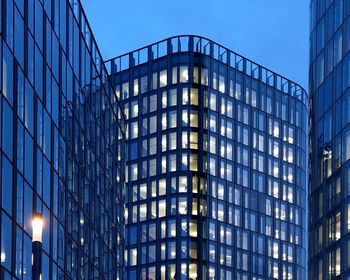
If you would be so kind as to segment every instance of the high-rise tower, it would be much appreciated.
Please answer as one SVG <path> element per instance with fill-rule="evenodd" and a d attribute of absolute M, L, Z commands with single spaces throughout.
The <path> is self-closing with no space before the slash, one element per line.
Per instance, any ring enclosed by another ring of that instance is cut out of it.
<path fill-rule="evenodd" d="M 308 97 L 305 91 L 295 83 L 205 38 L 194 36 L 176 36 L 108 61 L 107 66 L 127 119 L 126 174 L 126 275 L 127 279 L 306 279 L 307 216 L 306 212 L 307 144 Z"/>
<path fill-rule="evenodd" d="M 349 167 L 350 151 L 350 48 L 350 1 L 346 0 L 323 1 L 313 0 L 311 4 L 310 68 L 310 142 L 309 211 L 309 279 L 350 279 L 350 196 L 350 171 Z"/>

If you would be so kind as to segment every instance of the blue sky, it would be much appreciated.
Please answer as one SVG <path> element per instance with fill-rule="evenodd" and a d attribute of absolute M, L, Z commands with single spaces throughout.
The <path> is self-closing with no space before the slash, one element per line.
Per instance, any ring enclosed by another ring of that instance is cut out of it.
<path fill-rule="evenodd" d="M 211 39 L 300 84 L 306 89 L 308 88 L 308 73 L 309 1 L 303 0 L 81 0 L 104 59 L 108 59 L 174 35 L 187 34 L 200 35 Z"/>

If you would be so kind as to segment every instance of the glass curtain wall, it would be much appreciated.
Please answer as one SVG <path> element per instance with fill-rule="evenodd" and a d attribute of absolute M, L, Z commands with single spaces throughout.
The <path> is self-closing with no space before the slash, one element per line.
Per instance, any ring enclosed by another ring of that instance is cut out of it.
<path fill-rule="evenodd" d="M 194 36 L 177 36 L 154 44 L 106 62 L 126 117 L 126 242 L 125 259 L 127 279 L 306 279 L 307 226 L 306 222 L 307 100 L 306 92 L 298 85 L 207 39 Z"/>
<path fill-rule="evenodd" d="M 42 247 L 42 279 L 122 279 L 124 222 L 123 200 L 123 148 L 119 145 L 124 136 L 124 120 L 95 41 L 79 0 L 52 0 L 1 0 L 0 5 L 0 176 L 0 242 L 1 248 L 0 279 L 32 279 L 32 216 L 34 212 L 42 213 L 44 220 Z"/>
<path fill-rule="evenodd" d="M 350 227 L 350 190 L 349 186 L 350 130 L 350 109 L 349 105 L 350 89 L 350 53 L 350 1 L 346 0 L 321 1 L 312 0 L 310 4 L 311 27 L 310 46 L 310 78 L 309 82 L 310 90 L 310 149 L 309 228 L 309 271 L 310 279 L 350 279 L 350 241 L 349 237 Z"/>

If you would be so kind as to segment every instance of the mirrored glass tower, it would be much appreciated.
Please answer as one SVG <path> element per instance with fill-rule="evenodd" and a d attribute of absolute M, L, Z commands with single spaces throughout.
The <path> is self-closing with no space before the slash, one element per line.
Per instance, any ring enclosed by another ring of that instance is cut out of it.
<path fill-rule="evenodd" d="M 329 0 L 325 1 L 313 0 L 310 7 L 311 18 L 310 55 L 310 78 L 309 82 L 310 90 L 310 144 L 309 221 L 309 273 L 310 279 L 350 279 L 350 168 L 350 88 L 350 17 L 350 0 Z"/>
<path fill-rule="evenodd" d="M 122 146 L 118 146 L 124 134 L 124 120 L 95 41 L 79 0 L 0 0 L 0 202 L 0 279 L 122 279 L 124 222 L 123 203 L 123 184 Z M 41 253 L 42 259 L 33 257 L 39 261 L 32 266 L 32 253 Z"/>
<path fill-rule="evenodd" d="M 126 279 L 306 279 L 307 218 L 306 214 L 308 98 L 305 91 L 297 84 L 205 38 L 194 36 L 177 36 L 162 41 L 106 62 L 117 95 L 120 99 L 126 118 L 126 250 Z"/>

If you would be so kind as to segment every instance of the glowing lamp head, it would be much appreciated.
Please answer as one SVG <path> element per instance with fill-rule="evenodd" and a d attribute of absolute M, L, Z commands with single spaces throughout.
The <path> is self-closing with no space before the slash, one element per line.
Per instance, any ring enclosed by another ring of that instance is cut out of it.
<path fill-rule="evenodd" d="M 43 215 L 39 213 L 35 213 L 33 214 L 32 223 L 32 228 L 33 232 L 32 241 L 35 242 L 35 241 L 42 242 L 42 238 L 43 222 Z"/>

